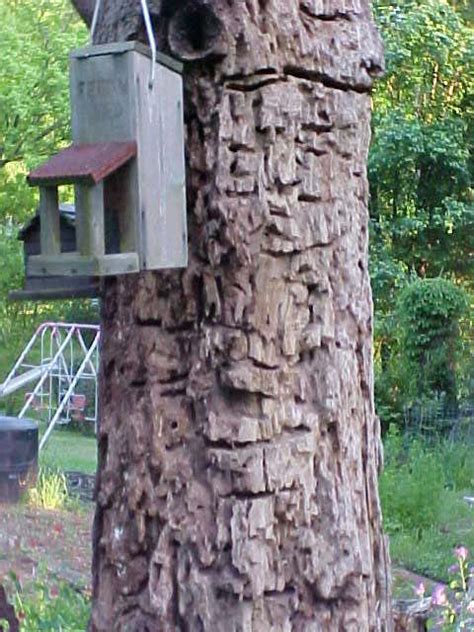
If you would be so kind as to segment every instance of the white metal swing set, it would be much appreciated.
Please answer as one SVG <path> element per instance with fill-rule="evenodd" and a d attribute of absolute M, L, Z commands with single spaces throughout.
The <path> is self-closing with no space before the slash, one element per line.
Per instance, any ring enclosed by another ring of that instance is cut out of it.
<path fill-rule="evenodd" d="M 38 417 L 46 422 L 46 428 L 42 436 L 39 448 L 43 449 L 56 424 L 68 424 L 72 421 L 87 422 L 97 425 L 98 407 L 98 376 L 100 328 L 96 325 L 46 322 L 39 326 L 0 387 L 0 401 L 18 392 L 25 391 L 24 399 L 20 412 L 15 416 L 33 418 Z"/>

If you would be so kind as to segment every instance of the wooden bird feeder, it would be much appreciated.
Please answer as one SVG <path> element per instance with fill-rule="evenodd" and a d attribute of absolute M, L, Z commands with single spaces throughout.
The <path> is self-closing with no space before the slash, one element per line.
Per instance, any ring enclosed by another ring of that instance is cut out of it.
<path fill-rule="evenodd" d="M 152 85 L 150 79 L 150 49 L 136 42 L 125 42 L 116 44 L 92 46 L 72 52 L 70 82 L 73 144 L 30 173 L 28 177 L 29 184 L 40 188 L 40 254 L 28 257 L 26 267 L 27 277 L 47 277 L 68 276 L 99 277 L 166 268 L 186 267 L 187 261 L 184 144 L 181 65 L 168 57 L 157 54 Z M 65 252 L 61 245 L 58 187 L 73 184 L 75 193 L 76 251 Z"/>
<path fill-rule="evenodd" d="M 90 298 L 99 296 L 99 279 L 95 277 L 80 276 L 68 277 L 59 275 L 46 277 L 29 274 L 25 279 L 24 288 L 9 293 L 9 298 L 13 300 L 45 300 L 71 298 Z M 59 225 L 61 248 L 62 253 L 71 253 L 77 251 L 76 234 L 76 220 L 74 204 L 59 204 Z M 28 269 L 29 257 L 41 254 L 41 220 L 38 209 L 37 214 L 26 223 L 20 231 L 18 237 L 23 243 L 25 268 Z"/>

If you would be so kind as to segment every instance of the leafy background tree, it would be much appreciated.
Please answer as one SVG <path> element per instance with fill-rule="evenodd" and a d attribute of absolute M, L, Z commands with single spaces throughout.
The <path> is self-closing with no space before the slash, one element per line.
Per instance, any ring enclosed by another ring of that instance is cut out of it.
<path fill-rule="evenodd" d="M 464 304 L 472 297 L 472 257 L 474 234 L 474 209 L 472 140 L 473 136 L 474 38 L 468 3 L 427 0 L 421 2 L 376 0 L 374 10 L 385 42 L 387 70 L 384 80 L 379 82 L 374 95 L 373 140 L 369 161 L 369 175 L 371 187 L 371 262 L 376 314 L 376 388 L 379 411 L 384 422 L 400 418 L 403 407 L 422 397 L 434 398 L 447 395 L 451 401 L 469 391 L 467 356 L 472 325 L 465 310 L 453 313 L 446 334 L 452 345 L 464 347 L 453 357 L 444 345 L 424 355 L 424 362 L 412 361 L 429 330 L 430 340 L 434 340 L 444 328 L 454 295 Z M 427 375 L 444 374 L 450 379 L 428 379 Z M 435 284 L 430 281 L 440 276 L 446 280 Z M 408 317 L 411 308 L 416 318 Z"/>
<path fill-rule="evenodd" d="M 28 171 L 67 143 L 70 137 L 69 117 L 68 60 L 70 50 L 85 42 L 87 35 L 86 30 L 77 18 L 70 4 L 65 0 L 43 0 L 39 2 L 32 0 L 0 0 L 2 22 L 0 44 L 0 54 L 2 61 L 0 69 L 0 218 L 3 224 L 10 222 L 21 223 L 30 215 L 36 203 L 36 191 L 27 186 L 25 176 Z"/>
<path fill-rule="evenodd" d="M 0 381 L 37 323 L 48 318 L 71 317 L 79 318 L 84 309 L 90 311 L 84 303 L 74 305 L 70 302 L 46 304 L 9 302 L 7 297 L 10 290 L 21 288 L 23 276 L 22 248 L 17 236 L 20 226 L 33 215 L 38 202 L 37 191 L 27 185 L 25 177 L 29 170 L 40 163 L 70 141 L 70 122 L 68 75 L 68 59 L 70 50 L 82 45 L 87 39 L 87 31 L 67 0 L 0 0 L 1 21 L 0 32 L 0 213 L 0 260 L 2 264 L 0 279 Z"/>
<path fill-rule="evenodd" d="M 375 0 L 374 11 L 385 42 L 387 71 L 384 79 L 376 85 L 374 96 L 373 141 L 369 159 L 371 239 L 371 269 L 375 308 L 375 342 L 376 406 L 385 431 L 385 467 L 380 486 L 385 528 L 389 536 L 393 563 L 446 581 L 453 548 L 461 542 L 474 548 L 472 514 L 462 497 L 473 492 L 474 476 L 472 453 L 472 413 L 466 405 L 473 402 L 472 312 L 474 231 L 473 160 L 472 154 L 473 128 L 474 47 L 472 21 L 474 6 L 470 1 L 422 0 Z M 410 585 L 405 597 L 414 596 Z"/>

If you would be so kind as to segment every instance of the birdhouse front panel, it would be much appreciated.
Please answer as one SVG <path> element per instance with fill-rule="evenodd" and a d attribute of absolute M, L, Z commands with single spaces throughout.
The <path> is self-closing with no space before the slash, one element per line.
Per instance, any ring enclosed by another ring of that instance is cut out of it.
<path fill-rule="evenodd" d="M 93 46 L 73 52 L 71 58 L 71 85 L 72 127 L 74 142 L 80 144 L 126 141 L 135 141 L 137 148 L 136 157 L 104 181 L 104 225 L 115 227 L 110 234 L 119 234 L 119 252 L 137 252 L 140 269 L 153 269 L 185 267 L 187 263 L 187 247 L 182 79 L 180 73 L 181 65 L 167 57 L 158 55 L 153 83 L 150 87 L 150 53 L 146 47 L 136 42 L 125 42 L 116 44 Z M 105 235 L 105 253 L 113 247 Z"/>
<path fill-rule="evenodd" d="M 69 298 L 76 298 L 95 297 L 99 295 L 99 284 L 97 278 L 81 276 L 76 276 L 72 278 L 61 275 L 54 276 L 50 275 L 46 280 L 44 276 L 26 275 L 23 289 L 10 292 L 9 297 L 14 300 L 45 300 Z M 22 229 L 19 234 L 19 238 L 23 243 L 25 266 L 28 271 L 28 262 L 30 258 L 41 255 L 41 219 L 39 210 Z M 77 250 L 76 237 L 76 221 L 74 205 L 60 204 L 60 237 L 62 253 L 72 253 Z"/>
<path fill-rule="evenodd" d="M 40 187 L 41 255 L 30 257 L 27 263 L 27 276 L 78 275 L 107 276 L 140 271 L 140 265 L 135 241 L 130 249 L 111 250 L 106 228 L 110 225 L 108 210 L 119 216 L 130 211 L 130 206 L 118 210 L 105 207 L 105 191 L 111 177 L 120 173 L 135 159 L 137 150 L 136 141 L 86 144 L 73 144 L 30 173 L 28 177 L 29 184 Z M 61 246 L 59 236 L 59 215 L 57 187 L 63 184 L 74 184 L 76 205 L 76 231 L 77 251 L 65 254 Z M 121 177 L 116 186 L 128 190 L 128 181 Z M 127 196 L 122 195 L 118 198 L 123 202 Z M 113 227 L 113 233 L 117 232 L 118 228 Z"/>

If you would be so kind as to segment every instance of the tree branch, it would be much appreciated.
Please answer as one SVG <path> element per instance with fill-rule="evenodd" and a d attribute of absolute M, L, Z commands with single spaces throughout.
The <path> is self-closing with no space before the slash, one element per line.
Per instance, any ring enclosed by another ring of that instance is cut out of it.
<path fill-rule="evenodd" d="M 92 20 L 94 10 L 95 2 L 94 0 L 71 0 L 74 7 L 79 15 L 87 25 L 89 27 L 90 27 Z"/>

